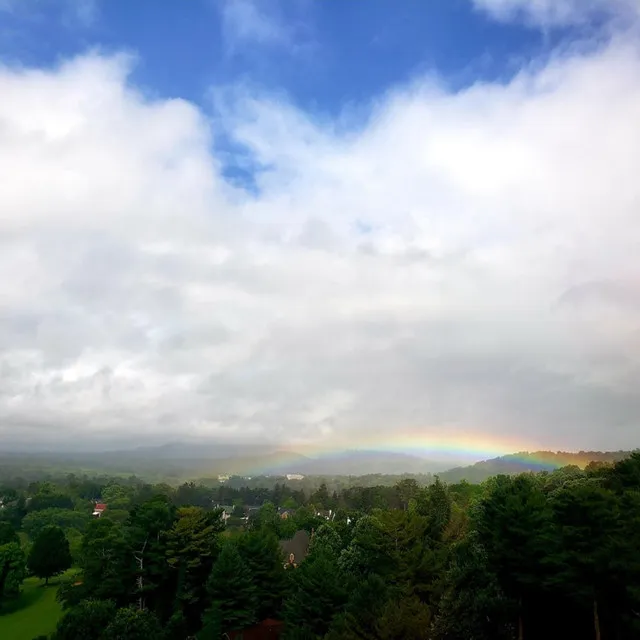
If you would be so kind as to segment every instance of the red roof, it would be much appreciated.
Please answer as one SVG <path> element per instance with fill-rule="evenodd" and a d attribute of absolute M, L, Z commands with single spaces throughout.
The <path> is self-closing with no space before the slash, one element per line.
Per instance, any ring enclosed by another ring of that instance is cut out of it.
<path fill-rule="evenodd" d="M 273 619 L 264 619 L 260 624 L 260 626 L 271 627 L 278 627 L 283 626 L 284 623 L 281 621 Z"/>
<path fill-rule="evenodd" d="M 230 637 L 235 640 L 240 640 L 241 637 L 244 640 L 277 640 L 280 638 L 284 622 L 272 619 L 266 619 L 258 624 L 242 631 L 231 632 Z"/>
<path fill-rule="evenodd" d="M 103 511 L 107 509 L 107 504 L 103 503 L 97 503 L 95 506 L 95 510 L 98 511 Z"/>

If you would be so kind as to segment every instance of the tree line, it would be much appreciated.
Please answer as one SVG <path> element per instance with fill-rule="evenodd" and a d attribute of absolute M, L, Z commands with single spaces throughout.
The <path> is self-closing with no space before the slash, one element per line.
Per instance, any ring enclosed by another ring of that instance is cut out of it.
<path fill-rule="evenodd" d="M 69 477 L 63 484 L 40 483 L 0 489 L 0 600 L 14 597 L 27 570 L 45 580 L 74 563 L 78 573 L 58 588 L 64 614 L 50 640 L 94 639 L 179 640 L 229 637 L 267 618 L 283 621 L 283 639 L 372 640 L 493 640 L 582 638 L 628 640 L 640 637 L 640 454 L 635 454 L 615 464 L 593 464 L 583 471 L 576 466 L 539 474 L 498 475 L 480 484 L 434 482 L 426 487 L 406 478 L 392 487 L 351 487 L 331 492 L 325 483 L 309 494 L 278 484 L 271 489 L 210 487 L 189 482 L 177 488 L 133 482 L 99 484 L 88 478 Z M 302 529 L 310 536 L 309 554 L 288 565 L 281 542 Z M 225 526 L 217 503 L 233 502 L 246 517 L 232 527 Z M 90 516 L 95 499 L 109 503 L 101 518 Z M 283 519 L 280 507 L 287 505 L 287 517 Z"/>

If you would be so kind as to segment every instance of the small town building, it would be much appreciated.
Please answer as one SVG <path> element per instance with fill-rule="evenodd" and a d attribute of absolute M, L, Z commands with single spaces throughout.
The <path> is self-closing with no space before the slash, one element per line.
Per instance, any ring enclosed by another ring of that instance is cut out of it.
<path fill-rule="evenodd" d="M 107 508 L 107 504 L 105 503 L 96 503 L 94 507 L 94 510 L 92 515 L 99 518 L 105 512 Z"/>
<path fill-rule="evenodd" d="M 284 569 L 296 568 L 308 555 L 311 537 L 306 530 L 298 530 L 291 539 L 280 541 L 280 546 L 285 560 Z"/>

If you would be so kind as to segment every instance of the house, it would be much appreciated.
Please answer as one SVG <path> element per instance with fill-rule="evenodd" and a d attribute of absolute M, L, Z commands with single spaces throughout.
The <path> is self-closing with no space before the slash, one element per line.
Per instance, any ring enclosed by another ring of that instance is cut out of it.
<path fill-rule="evenodd" d="M 295 568 L 305 559 L 308 554 L 311 538 L 307 531 L 299 529 L 291 539 L 280 541 L 281 550 L 285 559 L 285 568 Z"/>
<path fill-rule="evenodd" d="M 216 505 L 217 510 L 218 509 L 222 509 L 221 519 L 226 523 L 226 522 L 233 514 L 234 508 L 233 506 L 225 505 Z"/>
<path fill-rule="evenodd" d="M 280 507 L 279 509 L 278 507 L 278 515 L 279 515 L 281 519 L 286 519 L 293 515 L 293 510 Z"/>
<path fill-rule="evenodd" d="M 286 476 L 287 480 L 291 481 L 292 480 L 303 480 L 305 476 L 301 474 L 287 474 Z"/>
<path fill-rule="evenodd" d="M 104 512 L 107 508 L 107 504 L 105 503 L 96 503 L 94 507 L 94 510 L 92 515 L 99 518 Z"/>

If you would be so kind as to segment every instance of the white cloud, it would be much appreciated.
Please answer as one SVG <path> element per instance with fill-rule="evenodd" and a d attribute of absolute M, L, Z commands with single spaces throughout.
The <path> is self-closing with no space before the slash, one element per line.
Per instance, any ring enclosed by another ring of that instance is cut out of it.
<path fill-rule="evenodd" d="M 640 10 L 640 0 L 471 0 L 477 7 L 488 12 L 495 18 L 505 21 L 517 19 L 522 19 L 533 24 L 549 27 L 582 24 L 598 17 L 614 17 L 621 22 L 627 21 L 637 16 Z"/>
<path fill-rule="evenodd" d="M 63 23 L 70 27 L 79 26 L 87 27 L 93 25 L 96 21 L 99 15 L 99 0 L 0 0 L 0 12 L 4 11 L 22 17 L 32 17 L 39 14 L 47 5 L 53 5 L 59 13 Z"/>
<path fill-rule="evenodd" d="M 50 71 L 0 69 L 0 274 L 0 426 L 4 437 L 22 441 L 108 437 L 113 442 L 208 434 L 229 438 L 260 434 L 273 440 L 366 442 L 373 437 L 392 439 L 407 429 L 442 434 L 480 433 L 553 447 L 635 447 L 639 417 L 640 349 L 637 252 L 640 241 L 640 128 L 640 57 L 634 44 L 618 40 L 595 52 L 555 58 L 545 68 L 526 70 L 507 85 L 478 84 L 454 95 L 430 80 L 400 88 L 378 103 L 368 124 L 349 133 L 330 123 L 320 123 L 281 100 L 241 89 L 225 94 L 214 130 L 198 107 L 181 100 L 146 99 L 127 80 L 131 59 L 88 55 Z M 228 186 L 211 141 L 221 128 L 263 167 L 257 197 Z"/>
<path fill-rule="evenodd" d="M 294 21 L 291 16 L 285 17 L 281 0 L 220 0 L 219 7 L 222 20 L 222 28 L 227 47 L 230 53 L 237 53 L 240 49 L 249 50 L 257 45 L 284 48 L 293 53 L 303 47 L 308 36 L 308 28 L 302 18 L 308 10 L 308 0 L 298 0 L 288 5 L 288 9 L 299 17 Z"/>

